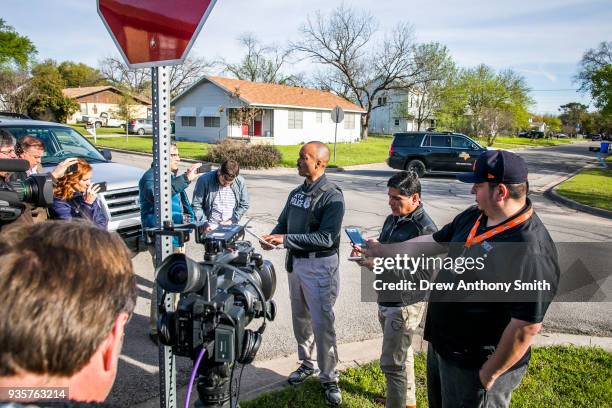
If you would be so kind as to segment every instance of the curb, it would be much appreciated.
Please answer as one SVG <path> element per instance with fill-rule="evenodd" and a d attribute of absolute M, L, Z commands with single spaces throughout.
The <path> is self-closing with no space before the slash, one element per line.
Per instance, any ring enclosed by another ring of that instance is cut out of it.
<path fill-rule="evenodd" d="M 132 154 L 145 157 L 149 157 L 152 158 L 153 156 L 152 154 L 148 153 L 141 152 L 123 149 L 106 147 L 101 146 L 100 148 L 101 148 L 114 152 L 128 154 Z M 205 162 L 192 159 L 185 159 L 181 158 L 181 162 L 192 163 L 205 163 Z"/>
<path fill-rule="evenodd" d="M 558 181 L 553 185 L 549 187 L 544 191 L 543 195 L 552 201 L 572 209 L 608 219 L 612 219 L 612 211 L 598 208 L 579 203 L 571 199 L 562 196 L 555 191 L 559 185 L 585 170 L 595 168 L 595 165 L 590 164 Z"/>

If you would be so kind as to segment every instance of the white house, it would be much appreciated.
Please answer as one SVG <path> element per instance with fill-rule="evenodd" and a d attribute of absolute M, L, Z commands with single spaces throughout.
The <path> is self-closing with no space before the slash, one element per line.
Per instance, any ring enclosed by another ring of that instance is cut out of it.
<path fill-rule="evenodd" d="M 188 140 L 214 143 L 227 138 L 247 139 L 252 141 L 282 145 L 297 144 L 313 140 L 328 142 L 334 142 L 335 123 L 331 121 L 331 112 L 335 106 L 341 106 L 345 113 L 344 120 L 337 125 L 337 142 L 351 142 L 359 140 L 361 131 L 361 115 L 366 112 L 358 106 L 338 96 L 326 91 L 266 83 L 260 83 L 213 76 L 205 76 L 175 98 L 172 102 L 175 108 L 176 116 L 175 137 L 179 140 Z M 257 114 L 250 123 L 235 123 L 236 112 L 241 109 L 257 109 Z"/>
<path fill-rule="evenodd" d="M 396 132 L 415 131 L 419 130 L 417 121 L 419 102 L 423 96 L 412 90 L 399 89 L 385 91 L 377 94 L 370 116 L 368 127 L 368 131 L 372 133 L 391 134 Z M 429 117 L 421 124 L 421 131 L 433 127 L 435 122 L 433 118 Z"/>

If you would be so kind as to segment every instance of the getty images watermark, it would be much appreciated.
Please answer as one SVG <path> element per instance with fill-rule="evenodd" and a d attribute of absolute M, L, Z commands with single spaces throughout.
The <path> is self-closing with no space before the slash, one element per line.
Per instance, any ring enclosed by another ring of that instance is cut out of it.
<path fill-rule="evenodd" d="M 476 252 L 475 256 L 459 256 L 431 257 L 423 255 L 412 257 L 402 254 L 384 258 L 374 258 L 372 268 L 362 268 L 362 301 L 397 302 L 411 302 L 429 297 L 430 301 L 447 302 L 533 302 L 550 301 L 587 302 L 612 301 L 612 279 L 610 279 L 612 259 L 612 242 L 586 243 L 556 243 L 556 253 L 546 253 L 540 250 L 537 242 L 529 243 L 508 243 L 496 244 L 492 249 Z M 450 244 L 449 253 L 464 253 L 462 245 Z"/>

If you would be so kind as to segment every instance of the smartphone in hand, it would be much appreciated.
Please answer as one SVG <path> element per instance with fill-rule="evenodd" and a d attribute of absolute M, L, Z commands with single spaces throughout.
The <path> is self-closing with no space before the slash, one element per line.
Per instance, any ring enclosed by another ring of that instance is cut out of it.
<path fill-rule="evenodd" d="M 345 231 L 353 245 L 359 246 L 363 246 L 365 242 L 365 240 L 358 229 L 356 228 L 346 228 Z"/>
<path fill-rule="evenodd" d="M 95 184 L 99 186 L 98 194 L 99 193 L 107 191 L 107 182 L 102 182 Z"/>
<path fill-rule="evenodd" d="M 211 166 L 212 165 L 204 163 L 206 164 L 202 164 L 201 166 L 197 168 L 196 173 L 199 174 L 206 173 L 210 171 L 211 171 Z"/>
<path fill-rule="evenodd" d="M 69 166 L 66 171 L 66 174 L 73 173 L 78 171 L 78 166 L 76 163 Z"/>

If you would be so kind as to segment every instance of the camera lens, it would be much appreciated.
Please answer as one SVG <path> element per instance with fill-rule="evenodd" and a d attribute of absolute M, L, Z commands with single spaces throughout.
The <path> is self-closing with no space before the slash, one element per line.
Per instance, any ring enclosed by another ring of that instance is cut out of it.
<path fill-rule="evenodd" d="M 172 284 L 177 285 L 183 285 L 187 282 L 188 278 L 188 272 L 187 265 L 185 261 L 176 261 L 169 267 L 168 274 L 168 279 Z"/>

